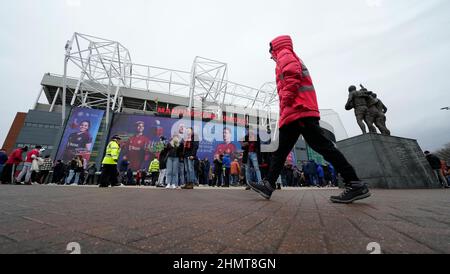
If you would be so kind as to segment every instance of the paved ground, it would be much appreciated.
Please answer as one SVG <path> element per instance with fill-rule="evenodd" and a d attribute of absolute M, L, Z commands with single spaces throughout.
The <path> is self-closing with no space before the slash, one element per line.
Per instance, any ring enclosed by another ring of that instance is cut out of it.
<path fill-rule="evenodd" d="M 350 205 L 339 205 L 330 203 L 327 198 L 340 190 L 297 189 L 277 191 L 268 202 L 255 193 L 241 189 L 211 189 L 179 190 L 124 188 L 100 189 L 92 187 L 56 186 L 1 186 L 0 188 L 0 253 L 70 253 L 66 250 L 68 242 L 79 242 L 82 253 L 251 253 L 262 254 L 283 253 L 370 253 L 366 249 L 370 242 L 380 243 L 382 253 L 450 253 L 450 190 L 373 190 L 372 198 Z"/>

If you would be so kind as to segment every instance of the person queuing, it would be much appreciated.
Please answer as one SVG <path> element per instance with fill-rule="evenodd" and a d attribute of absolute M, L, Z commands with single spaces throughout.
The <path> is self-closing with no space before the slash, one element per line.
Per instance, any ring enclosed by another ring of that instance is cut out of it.
<path fill-rule="evenodd" d="M 76 174 L 77 174 L 79 179 L 78 178 L 77 184 L 81 184 L 81 186 L 84 182 L 85 177 L 84 174 L 86 162 L 84 158 L 80 155 L 79 154 L 76 158 L 77 163 Z"/>
<path fill-rule="evenodd" d="M 182 175 L 184 173 L 179 173 L 179 171 L 180 158 L 182 158 L 183 148 L 183 143 L 180 142 L 180 138 L 176 135 L 171 138 L 171 139 L 167 146 L 167 156 L 168 154 L 167 163 L 167 173 L 166 178 L 167 184 L 166 189 L 174 189 L 178 188 L 179 174 Z"/>
<path fill-rule="evenodd" d="M 27 153 L 25 161 L 22 169 L 18 176 L 17 175 L 16 182 L 20 184 L 24 176 L 25 178 L 25 184 L 31 184 L 30 180 L 31 178 L 32 170 L 31 170 L 33 159 L 39 157 L 40 149 L 41 151 L 42 146 L 38 145 L 35 148 Z"/>
<path fill-rule="evenodd" d="M 310 186 L 317 186 L 318 184 L 317 163 L 313 160 L 310 160 L 306 166 L 306 172 L 308 180 Z"/>
<path fill-rule="evenodd" d="M 157 185 L 157 187 L 163 187 L 165 183 L 165 182 L 167 167 L 168 149 L 167 144 L 165 144 L 163 150 L 160 152 L 159 157 L 159 166 L 160 170 L 159 171 L 159 175 Z M 161 141 L 165 141 L 165 137 L 161 137 Z"/>
<path fill-rule="evenodd" d="M 14 182 L 14 175 L 16 171 L 17 166 L 21 164 L 23 161 L 23 157 L 22 155 L 28 151 L 28 147 L 26 145 L 25 147 L 16 149 L 9 155 L 8 159 L 5 164 L 1 177 L 1 180 L 0 180 L 2 184 L 10 184 Z"/>
<path fill-rule="evenodd" d="M 260 155 L 261 155 L 260 170 L 262 178 L 265 178 L 268 174 L 269 169 L 271 160 L 271 153 L 265 152 L 261 152 Z"/>
<path fill-rule="evenodd" d="M 133 185 L 134 182 L 133 177 L 133 172 L 131 168 L 128 168 L 128 170 L 126 174 L 127 178 L 126 176 L 127 179 L 126 184 L 129 185 Z"/>
<path fill-rule="evenodd" d="M 89 167 L 87 171 L 88 173 L 87 179 L 86 180 L 86 184 L 89 185 L 94 185 L 95 183 L 95 178 L 97 170 L 96 164 L 94 163 Z"/>
<path fill-rule="evenodd" d="M 450 167 L 448 166 L 446 166 L 445 176 L 447 180 L 447 185 L 450 185 Z"/>
<path fill-rule="evenodd" d="M 118 172 L 117 165 L 120 153 L 120 145 L 119 143 L 121 139 L 118 135 L 114 135 L 111 140 L 107 146 L 105 156 L 102 162 L 103 167 L 101 176 L 100 181 L 99 187 L 107 187 L 110 185 L 113 187 L 118 185 L 117 174 Z"/>
<path fill-rule="evenodd" d="M 80 174 L 79 179 L 79 184 L 84 186 L 86 178 L 86 174 L 89 164 L 86 158 L 85 158 L 80 155 L 79 158 L 82 165 L 79 169 Z"/>
<path fill-rule="evenodd" d="M 448 166 L 446 161 L 442 160 L 441 161 L 441 171 L 443 176 L 446 181 L 448 186 L 450 186 L 449 175 L 450 175 L 449 172 L 449 166 Z"/>
<path fill-rule="evenodd" d="M 449 188 L 448 184 L 446 179 L 442 173 L 441 166 L 441 160 L 437 156 L 433 154 L 428 151 L 425 151 L 424 153 L 426 157 L 426 158 L 434 172 L 435 176 L 438 180 L 441 185 L 442 188 Z"/>
<path fill-rule="evenodd" d="M 184 140 L 183 151 L 185 169 L 187 182 L 181 189 L 193 189 L 196 182 L 195 161 L 197 156 L 197 152 L 199 147 L 199 143 L 195 136 L 192 128 L 187 128 L 186 133 L 186 139 Z"/>
<path fill-rule="evenodd" d="M 327 164 L 326 163 L 323 167 L 324 175 L 325 186 L 329 186 L 328 187 L 332 186 L 332 176 L 329 165 Z"/>
<path fill-rule="evenodd" d="M 82 168 L 83 162 L 82 164 L 81 156 L 77 155 L 70 161 L 69 166 L 69 173 L 67 177 L 66 178 L 65 185 L 69 185 L 73 183 L 74 185 L 78 185 L 79 184 L 80 176 Z"/>
<path fill-rule="evenodd" d="M 30 181 L 31 184 L 38 184 L 38 182 L 40 179 L 40 169 L 44 161 L 41 157 L 33 157 L 32 162 L 31 169 L 30 167 L 31 172 Z M 41 152 L 43 151 L 42 149 Z"/>
<path fill-rule="evenodd" d="M 136 173 L 135 178 L 136 182 L 136 186 L 140 186 L 141 185 L 142 177 L 143 177 L 142 174 L 142 170 L 138 170 Z"/>
<path fill-rule="evenodd" d="M 321 187 L 326 186 L 324 185 L 325 181 L 325 177 L 324 170 L 322 166 L 323 165 L 318 164 L 317 167 L 317 174 L 318 182 L 318 186 Z"/>
<path fill-rule="evenodd" d="M 53 165 L 53 161 L 50 157 L 50 155 L 46 155 L 43 160 L 43 162 L 41 166 L 40 167 L 40 174 L 39 183 L 42 184 L 47 184 L 47 179 L 49 174 L 52 169 Z"/>
<path fill-rule="evenodd" d="M 292 164 L 288 161 L 286 161 L 283 168 L 285 172 L 285 185 L 283 186 L 287 186 L 291 187 L 293 184 L 293 168 Z"/>
<path fill-rule="evenodd" d="M 251 173 L 252 167 L 256 176 L 256 182 L 261 182 L 262 178 L 259 163 L 261 163 L 261 154 L 260 147 L 261 145 L 259 137 L 254 134 L 253 130 L 248 129 L 248 134 L 244 137 L 244 141 L 242 143 L 242 147 L 244 151 L 243 154 L 243 162 L 245 171 L 246 183 L 249 184 L 252 180 L 253 177 Z"/>
<path fill-rule="evenodd" d="M 205 171 L 205 160 L 200 160 L 199 167 L 199 184 L 204 185 L 205 185 L 206 179 L 204 169 Z"/>
<path fill-rule="evenodd" d="M 241 170 L 238 159 L 234 159 L 234 160 L 231 164 L 230 174 L 231 174 L 231 183 L 234 187 L 235 186 L 239 185 L 239 177 Z"/>
<path fill-rule="evenodd" d="M 301 172 L 297 166 L 294 166 L 293 171 L 293 186 L 296 187 L 300 187 L 301 185 Z"/>
<path fill-rule="evenodd" d="M 152 185 L 156 186 L 157 184 L 158 179 L 159 175 L 160 165 L 158 158 L 154 158 L 150 164 L 149 168 L 149 172 L 151 176 L 151 185 Z"/>
<path fill-rule="evenodd" d="M 1 149 L 0 152 L 0 176 L 1 176 L 3 169 L 8 159 L 8 156 L 5 150 L 3 149 Z"/>
<path fill-rule="evenodd" d="M 140 186 L 142 186 L 140 185 L 145 186 L 146 184 L 145 180 L 147 176 L 147 173 L 145 169 L 141 169 L 137 171 L 136 176 L 136 185 Z"/>
<path fill-rule="evenodd" d="M 53 168 L 53 172 L 51 184 L 61 184 L 64 179 L 65 173 L 65 166 L 62 160 L 57 160 Z"/>
<path fill-rule="evenodd" d="M 222 182 L 223 166 L 223 155 L 221 154 L 219 155 L 215 155 L 215 158 L 213 162 L 214 166 L 212 186 L 216 186 L 218 187 L 222 186 Z"/>
<path fill-rule="evenodd" d="M 120 182 L 122 183 L 126 181 L 126 174 L 130 165 L 130 161 L 129 161 L 127 156 L 123 156 L 122 160 L 120 161 L 119 168 L 119 174 Z"/>
<path fill-rule="evenodd" d="M 270 44 L 270 51 L 271 57 L 276 63 L 276 81 L 280 104 L 279 131 L 279 147 L 274 153 L 267 177 L 261 183 L 250 182 L 251 188 L 265 198 L 270 199 L 276 187 L 276 183 L 285 161 L 301 134 L 310 147 L 323 156 L 325 160 L 333 164 L 344 179 L 346 188 L 340 195 L 329 197 L 333 203 L 349 203 L 366 198 L 371 195 L 366 184 L 359 179 L 354 169 L 343 155 L 325 135 L 319 125 L 320 115 L 314 86 L 309 72 L 302 60 L 295 54 L 291 37 L 287 35 L 276 37 Z"/>
<path fill-rule="evenodd" d="M 195 157 L 194 160 L 195 180 L 196 178 L 195 185 L 198 186 L 199 186 L 200 178 L 200 159 L 197 157 Z"/>
<path fill-rule="evenodd" d="M 184 160 L 183 149 L 177 152 L 177 154 L 179 159 L 177 177 L 178 175 L 178 181 L 175 188 L 179 186 L 184 186 L 185 184 L 185 167 Z M 178 127 L 178 134 L 176 134 L 180 148 L 183 148 L 184 144 L 185 134 L 185 124 L 181 123 Z"/>
<path fill-rule="evenodd" d="M 203 176 L 203 180 L 202 184 L 205 185 L 209 185 L 210 183 L 210 172 L 211 166 L 208 158 L 205 158 L 203 162 L 202 171 Z"/>
<path fill-rule="evenodd" d="M 230 177 L 231 163 L 231 159 L 229 154 L 225 154 L 226 155 L 223 155 L 222 163 L 223 161 L 224 182 L 223 187 L 229 187 L 230 185 Z"/>

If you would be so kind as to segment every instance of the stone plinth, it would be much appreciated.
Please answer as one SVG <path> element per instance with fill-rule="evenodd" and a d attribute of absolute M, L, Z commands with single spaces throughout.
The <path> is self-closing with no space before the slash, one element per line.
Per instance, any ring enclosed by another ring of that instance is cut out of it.
<path fill-rule="evenodd" d="M 439 188 L 440 186 L 437 180 L 433 174 L 432 170 L 416 140 L 391 136 L 385 136 L 377 134 L 366 134 L 343 140 L 338 142 L 337 146 L 340 150 L 354 167 L 359 177 L 363 180 L 368 183 L 369 187 L 375 188 L 398 189 L 427 188 Z"/>

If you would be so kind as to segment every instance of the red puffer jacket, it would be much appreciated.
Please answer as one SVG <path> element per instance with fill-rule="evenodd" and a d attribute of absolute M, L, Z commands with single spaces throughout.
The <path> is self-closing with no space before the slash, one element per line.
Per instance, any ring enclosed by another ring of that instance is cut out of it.
<path fill-rule="evenodd" d="M 271 43 L 271 51 L 273 59 L 276 61 L 276 79 L 280 105 L 280 117 L 279 126 L 280 128 L 301 118 L 310 117 L 320 117 L 315 90 L 310 76 L 308 70 L 299 57 L 293 52 L 293 44 L 290 36 L 285 35 L 275 38 Z"/>

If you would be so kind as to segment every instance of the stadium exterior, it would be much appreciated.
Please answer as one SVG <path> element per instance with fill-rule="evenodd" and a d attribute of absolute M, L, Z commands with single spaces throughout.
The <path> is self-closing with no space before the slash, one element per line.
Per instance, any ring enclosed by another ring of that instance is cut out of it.
<path fill-rule="evenodd" d="M 66 45 L 65 70 L 63 75 L 47 73 L 42 77 L 41 88 L 34 106 L 27 114 L 16 140 L 4 141 L 15 143 L 15 147 L 42 145 L 54 159 L 72 108 L 81 107 L 104 110 L 105 114 L 93 146 L 90 162 L 100 163 L 114 116 L 120 114 L 135 114 L 166 117 L 180 114 L 174 111 L 182 107 L 196 119 L 207 121 L 212 120 L 225 123 L 241 124 L 245 123 L 267 129 L 275 137 L 277 132 L 278 100 L 275 82 L 264 83 L 259 89 L 227 81 L 227 64 L 196 56 L 190 72 L 136 64 L 132 63 L 128 50 L 117 42 L 82 34 L 75 33 Z M 337 113 L 332 110 L 321 110 L 321 127 L 334 142 L 347 138 L 347 134 Z M 297 162 L 309 159 L 321 160 L 300 137 L 295 147 L 295 151 Z M 72 75 L 80 74 L 79 78 L 69 77 L 68 72 Z M 45 103 L 40 103 L 44 97 Z M 19 130 L 16 125 L 15 131 Z"/>

